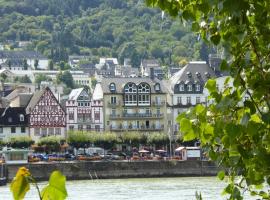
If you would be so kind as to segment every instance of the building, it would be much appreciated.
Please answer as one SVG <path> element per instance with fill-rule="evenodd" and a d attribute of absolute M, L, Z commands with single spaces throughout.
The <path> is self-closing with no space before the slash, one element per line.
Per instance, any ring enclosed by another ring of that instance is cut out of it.
<path fill-rule="evenodd" d="M 189 63 L 179 71 L 172 76 L 167 84 L 169 92 L 168 96 L 171 96 L 171 103 L 173 112 L 174 126 L 174 132 L 178 132 L 179 126 L 177 122 L 176 123 L 176 118 L 180 113 L 184 112 L 189 108 L 196 105 L 201 103 L 205 104 L 207 100 L 207 95 L 204 91 L 204 86 L 207 80 L 211 78 L 215 78 L 216 75 L 213 69 L 208 66 L 206 62 L 200 61 L 195 62 L 191 62 Z"/>
<path fill-rule="evenodd" d="M 142 60 L 140 68 L 141 75 L 144 77 L 151 77 L 151 73 L 153 73 L 155 77 L 161 80 L 165 77 L 165 74 L 163 70 L 158 61 L 159 60 L 154 59 L 151 59 L 147 60 Z"/>
<path fill-rule="evenodd" d="M 20 136 L 29 136 L 28 119 L 26 115 L 25 108 L 26 107 L 7 107 L 5 108 L 0 108 L 0 140 L 4 141 L 8 141 L 11 137 L 12 138 Z"/>
<path fill-rule="evenodd" d="M 75 55 L 70 55 L 69 57 L 68 64 L 73 68 L 79 67 L 81 61 L 82 62 L 87 61 L 91 58 L 89 56 L 81 55 L 83 56 Z"/>
<path fill-rule="evenodd" d="M 69 95 L 69 97 L 67 101 L 66 102 L 67 124 L 67 130 L 72 130 L 89 131 L 93 128 L 94 129 L 95 127 L 91 127 L 92 120 L 91 109 L 91 97 L 89 93 L 86 88 L 79 88 L 77 89 L 73 89 Z"/>
<path fill-rule="evenodd" d="M 39 138 L 52 135 L 59 136 L 63 138 L 67 137 L 65 136 L 66 121 L 66 113 L 59 103 L 59 102 L 49 88 L 50 87 L 46 87 L 45 89 L 35 92 L 26 108 L 26 113 L 29 119 L 29 127 L 30 137 L 37 142 Z"/>
<path fill-rule="evenodd" d="M 10 67 L 9 68 L 16 71 L 19 66 L 20 70 L 23 70 L 23 65 L 20 64 L 25 60 L 26 60 L 27 64 L 33 69 L 35 69 L 35 62 L 38 61 L 37 69 L 47 69 L 48 67 L 49 62 L 48 58 L 47 58 L 38 52 L 34 51 L 27 51 L 21 50 L 23 51 L 0 51 L 0 65 L 5 64 L 6 64 Z M 16 69 L 13 69 L 13 65 L 14 67 Z"/>
<path fill-rule="evenodd" d="M 101 83 L 97 83 L 93 92 L 91 104 L 92 123 L 92 127 L 93 126 L 95 131 L 103 131 L 104 129 L 104 121 L 103 104 L 104 106 L 103 93 Z"/>
<path fill-rule="evenodd" d="M 101 85 L 103 96 L 104 129 L 107 131 L 130 131 L 149 132 L 158 131 L 167 132 L 167 128 L 170 123 L 167 118 L 166 95 L 167 92 L 161 81 L 157 79 L 145 78 L 103 78 Z"/>

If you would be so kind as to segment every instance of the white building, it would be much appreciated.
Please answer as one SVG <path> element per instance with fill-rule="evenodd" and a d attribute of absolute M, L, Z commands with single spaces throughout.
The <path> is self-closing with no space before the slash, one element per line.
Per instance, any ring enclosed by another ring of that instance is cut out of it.
<path fill-rule="evenodd" d="M 101 83 L 97 83 L 95 88 L 93 92 L 91 106 L 92 121 L 92 125 L 93 125 L 96 131 L 103 131 L 104 129 L 104 120 L 103 103 L 103 92 L 102 88 Z"/>
<path fill-rule="evenodd" d="M 17 137 L 25 136 L 29 136 L 28 119 L 26 115 L 25 108 L 23 107 L 7 107 L 5 108 L 0 108 L 0 140 L 5 141 L 7 141 L 12 138 Z"/>
<path fill-rule="evenodd" d="M 67 130 L 76 130 L 85 131 L 83 130 L 89 131 L 95 128 L 94 126 L 90 126 L 92 125 L 91 104 L 91 97 L 88 91 L 84 88 L 80 88 L 72 90 L 67 101 L 66 102 L 67 124 Z"/>
<path fill-rule="evenodd" d="M 189 108 L 196 105 L 201 103 L 205 104 L 207 100 L 207 93 L 204 93 L 204 86 L 207 80 L 211 78 L 215 78 L 216 76 L 214 70 L 207 65 L 206 62 L 200 61 L 192 62 L 189 63 L 170 78 L 168 86 L 169 91 L 169 95 L 171 100 L 173 115 L 174 132 L 178 132 L 179 126 L 176 120 L 177 116 L 181 113 L 186 111 Z"/>

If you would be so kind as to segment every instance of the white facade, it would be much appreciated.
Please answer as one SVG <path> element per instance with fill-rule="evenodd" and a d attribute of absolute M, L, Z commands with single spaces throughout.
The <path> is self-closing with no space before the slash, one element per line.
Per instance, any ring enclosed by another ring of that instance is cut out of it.
<path fill-rule="evenodd" d="M 41 127 L 43 128 L 37 127 L 30 127 L 29 130 L 30 138 L 36 142 L 38 142 L 41 137 L 48 136 L 59 136 L 61 138 L 65 138 L 66 136 L 66 128 L 64 127 Z"/>
<path fill-rule="evenodd" d="M 97 84 L 94 90 L 91 103 L 92 122 L 92 123 L 96 131 L 103 131 L 104 129 L 104 118 L 103 97 L 103 93 L 102 88 L 100 83 L 97 83 Z"/>
<path fill-rule="evenodd" d="M 28 127 L 24 127 L 14 126 L 10 127 L 4 126 L 5 127 L 0 127 L 0 140 L 5 141 L 7 141 L 12 138 L 16 137 L 29 136 L 29 129 Z"/>

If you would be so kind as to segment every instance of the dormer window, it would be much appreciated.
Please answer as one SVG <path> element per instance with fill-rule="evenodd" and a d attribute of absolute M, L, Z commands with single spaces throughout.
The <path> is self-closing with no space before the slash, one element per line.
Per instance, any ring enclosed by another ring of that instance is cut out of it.
<path fill-rule="evenodd" d="M 160 84 L 158 82 L 155 86 L 155 91 L 158 92 L 162 89 L 160 89 Z"/>
<path fill-rule="evenodd" d="M 20 114 L 19 118 L 20 116 L 20 120 L 21 122 L 24 121 L 24 115 L 22 114 Z"/>
<path fill-rule="evenodd" d="M 199 77 L 201 77 L 201 74 L 198 72 L 196 72 L 196 76 Z"/>
<path fill-rule="evenodd" d="M 196 91 L 199 92 L 200 90 L 200 84 L 196 84 Z"/>
<path fill-rule="evenodd" d="M 187 90 L 190 91 L 192 91 L 192 84 L 188 84 L 187 86 Z"/>
<path fill-rule="evenodd" d="M 179 87 L 179 91 L 182 91 L 180 92 L 184 91 L 184 84 L 180 84 Z"/>
<path fill-rule="evenodd" d="M 10 116 L 8 119 L 9 124 L 10 123 L 12 122 L 12 118 Z"/>
<path fill-rule="evenodd" d="M 193 77 L 192 76 L 191 72 L 187 71 L 189 72 L 186 73 L 189 78 Z"/>
<path fill-rule="evenodd" d="M 116 90 L 116 88 L 115 83 L 110 83 L 110 84 L 109 88 L 111 92 L 115 92 Z"/>
<path fill-rule="evenodd" d="M 205 76 L 208 78 L 210 78 L 210 74 L 207 72 L 205 72 Z"/>

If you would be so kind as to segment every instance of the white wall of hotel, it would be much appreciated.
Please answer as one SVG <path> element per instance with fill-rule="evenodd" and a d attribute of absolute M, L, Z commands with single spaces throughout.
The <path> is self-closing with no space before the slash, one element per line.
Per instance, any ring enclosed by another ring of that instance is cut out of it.
<path fill-rule="evenodd" d="M 41 137 L 44 136 L 52 136 L 50 135 L 59 136 L 61 138 L 66 138 L 66 127 L 41 127 L 43 128 L 37 127 L 30 127 L 29 130 L 31 139 L 32 139 L 36 142 L 38 142 Z"/>
<path fill-rule="evenodd" d="M 48 69 L 49 61 L 48 59 L 39 59 L 38 62 L 38 69 L 40 69 L 44 70 Z M 27 63 L 33 70 L 35 67 L 35 59 L 27 59 Z M 8 60 L 6 59 L 0 59 L 0 64 L 4 63 Z M 16 70 L 19 68 L 12 68 L 12 70 Z M 21 67 L 20 67 L 21 69 L 23 68 Z"/>
<path fill-rule="evenodd" d="M 92 123 L 96 130 L 99 126 L 99 130 L 104 130 L 104 115 L 103 98 L 103 91 L 100 83 L 97 83 L 95 88 L 93 92 L 91 105 L 91 109 L 92 119 L 93 119 Z M 96 114 L 99 113 L 98 115 Z"/>
<path fill-rule="evenodd" d="M 59 72 L 60 71 L 52 70 L 13 70 L 12 68 L 11 72 L 14 73 L 15 76 L 23 76 L 27 75 L 31 80 L 33 83 L 35 79 L 35 76 L 38 74 L 43 74 L 48 76 L 52 78 L 52 80 L 55 80 L 57 75 Z M 84 86 L 85 85 L 89 85 L 90 83 L 90 79 L 89 75 L 85 73 L 82 71 L 70 71 L 74 81 L 76 84 Z"/>
<path fill-rule="evenodd" d="M 29 129 L 28 127 L 24 127 L 24 130 L 22 127 L 14 126 L 12 127 L 14 128 L 8 127 L 0 127 L 0 140 L 4 141 L 8 141 L 11 138 L 25 136 L 29 136 Z"/>
<path fill-rule="evenodd" d="M 24 127 L 24 130 L 22 127 L 18 127 L 14 126 L 15 127 L 0 127 L 0 140 L 4 141 L 8 141 L 11 138 L 25 136 L 29 136 L 29 129 L 28 127 Z"/>

